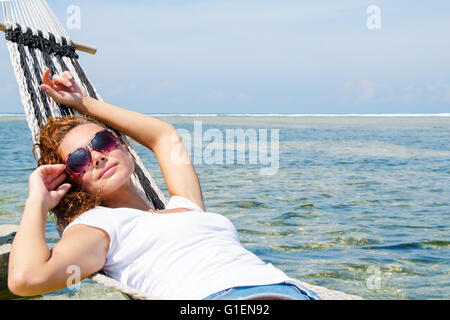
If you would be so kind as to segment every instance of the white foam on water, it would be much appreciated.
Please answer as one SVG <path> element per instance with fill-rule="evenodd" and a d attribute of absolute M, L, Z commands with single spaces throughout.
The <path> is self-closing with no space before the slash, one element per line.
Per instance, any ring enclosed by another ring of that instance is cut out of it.
<path fill-rule="evenodd" d="M 25 114 L 0 114 L 0 118 L 18 117 L 25 117 Z"/>
<path fill-rule="evenodd" d="M 219 114 L 221 113 L 213 114 L 179 114 L 175 113 L 173 114 L 149 114 L 150 116 L 167 117 L 175 116 L 190 117 L 248 117 L 450 117 L 450 113 L 426 114 L 252 114 L 248 113 L 242 114 Z"/>
<path fill-rule="evenodd" d="M 298 141 L 292 142 L 286 142 L 281 144 L 281 149 L 293 149 L 307 151 L 329 153 L 338 155 L 337 157 L 353 155 L 354 156 L 396 158 L 450 158 L 450 151 L 442 150 L 433 150 L 400 145 L 377 141 L 373 141 L 367 142 L 354 140 L 354 141 L 331 142 L 325 141 L 303 142 L 299 143 Z"/>

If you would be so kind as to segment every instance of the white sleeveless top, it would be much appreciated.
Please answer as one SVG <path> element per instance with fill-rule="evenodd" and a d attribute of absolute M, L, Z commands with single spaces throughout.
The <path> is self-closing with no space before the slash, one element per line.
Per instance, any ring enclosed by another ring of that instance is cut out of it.
<path fill-rule="evenodd" d="M 176 300 L 193 300 L 202 299 L 214 293 L 231 287 L 273 284 L 290 280 L 287 275 L 270 264 L 265 263 L 241 245 L 237 231 L 231 222 L 225 217 L 219 214 L 206 212 L 185 197 L 173 196 L 165 209 L 182 208 L 194 209 L 194 211 L 160 214 L 128 208 L 108 208 L 99 206 L 81 215 L 69 225 L 64 231 L 75 225 L 86 225 L 104 230 L 111 237 L 106 262 L 103 271 L 113 278 L 131 287 L 161 299 Z"/>

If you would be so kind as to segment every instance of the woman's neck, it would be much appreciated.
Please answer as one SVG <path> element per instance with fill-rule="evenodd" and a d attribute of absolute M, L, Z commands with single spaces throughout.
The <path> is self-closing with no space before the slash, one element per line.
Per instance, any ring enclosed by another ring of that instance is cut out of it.
<path fill-rule="evenodd" d="M 112 194 L 102 201 L 102 205 L 106 207 L 115 208 L 119 208 L 124 207 L 138 209 L 144 211 L 155 212 L 139 194 L 136 190 L 136 188 L 130 180 L 129 182 L 117 190 Z"/>

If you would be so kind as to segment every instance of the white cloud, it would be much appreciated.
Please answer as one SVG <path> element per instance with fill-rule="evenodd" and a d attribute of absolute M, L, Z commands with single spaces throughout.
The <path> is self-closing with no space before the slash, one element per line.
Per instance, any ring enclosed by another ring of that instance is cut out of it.
<path fill-rule="evenodd" d="M 362 80 L 358 81 L 345 81 L 344 86 L 345 90 L 357 99 L 358 101 L 365 102 L 371 101 L 377 99 L 381 99 L 385 101 L 392 99 L 392 90 L 389 90 L 388 85 L 381 83 L 377 83 L 367 80 Z"/>
<path fill-rule="evenodd" d="M 293 96 L 284 96 L 282 97 L 278 97 L 273 99 L 272 102 L 274 104 L 280 105 L 292 103 L 294 100 Z"/>
<path fill-rule="evenodd" d="M 427 92 L 432 102 L 436 102 L 437 103 L 439 102 L 450 103 L 450 84 L 440 82 L 438 83 L 427 86 Z"/>
<path fill-rule="evenodd" d="M 401 97 L 401 101 L 405 103 L 431 103 L 435 104 L 446 103 L 450 103 L 450 84 L 441 81 L 436 83 L 425 85 L 409 85 L 404 88 Z"/>
<path fill-rule="evenodd" d="M 124 84 L 118 84 L 107 88 L 102 95 L 104 95 L 104 98 L 108 98 L 106 99 L 123 95 L 127 93 L 131 90 L 136 89 L 136 85 L 133 83 L 128 83 Z"/>
<path fill-rule="evenodd" d="M 417 88 L 413 85 L 408 85 L 405 89 L 401 99 L 402 99 L 402 102 L 408 103 L 412 103 L 416 102 L 424 100 L 423 99 L 423 89 L 419 88 Z"/>
<path fill-rule="evenodd" d="M 222 90 L 214 90 L 207 95 L 207 99 L 210 100 L 215 101 L 219 101 L 224 99 L 226 95 L 225 94 Z"/>
<path fill-rule="evenodd" d="M 240 93 L 237 97 L 238 102 L 244 103 L 252 101 L 253 97 L 249 95 L 244 93 Z"/>
<path fill-rule="evenodd" d="M 149 85 L 149 88 L 155 91 L 161 92 L 162 91 L 173 89 L 175 89 L 179 87 L 178 83 L 174 81 L 168 80 L 164 80 L 162 81 L 154 82 Z"/>

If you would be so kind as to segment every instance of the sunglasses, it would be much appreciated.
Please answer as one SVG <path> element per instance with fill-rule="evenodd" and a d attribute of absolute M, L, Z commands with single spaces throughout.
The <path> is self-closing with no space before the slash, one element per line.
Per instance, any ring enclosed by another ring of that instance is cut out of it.
<path fill-rule="evenodd" d="M 119 139 L 114 133 L 109 130 L 105 129 L 105 130 L 98 132 L 92 139 L 89 145 L 85 147 L 77 149 L 68 155 L 63 163 L 67 166 L 65 170 L 67 174 L 73 177 L 78 177 L 85 173 L 90 164 L 92 159 L 91 154 L 91 149 L 100 152 L 108 152 L 114 150 L 118 148 L 120 144 Z"/>

